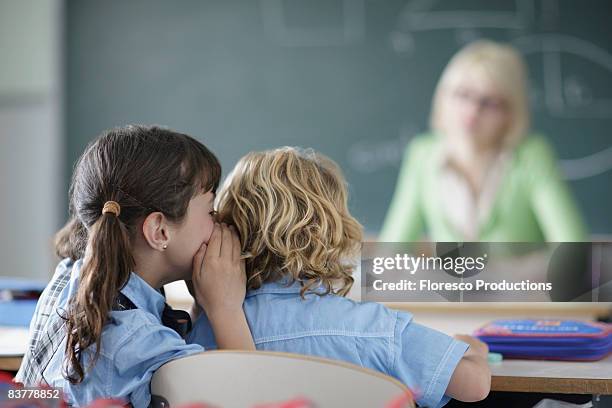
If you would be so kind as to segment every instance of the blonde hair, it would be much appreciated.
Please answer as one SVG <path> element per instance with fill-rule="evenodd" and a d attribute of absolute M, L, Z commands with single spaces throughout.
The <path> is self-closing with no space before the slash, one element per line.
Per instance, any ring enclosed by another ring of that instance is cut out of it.
<path fill-rule="evenodd" d="M 301 296 L 320 285 L 325 289 L 324 294 L 333 293 L 345 296 L 353 284 L 352 272 L 355 266 L 349 260 L 358 254 L 362 237 L 362 227 L 348 211 L 346 183 L 338 166 L 330 159 L 311 150 L 303 150 L 291 147 L 284 147 L 275 150 L 249 153 L 240 160 L 219 190 L 218 201 L 219 219 L 237 227 L 242 245 L 242 251 L 248 254 L 246 261 L 248 289 L 257 289 L 264 283 L 289 278 L 289 282 L 302 282 Z"/>
<path fill-rule="evenodd" d="M 432 129 L 442 134 L 446 133 L 443 112 L 447 93 L 456 88 L 468 71 L 475 72 L 490 80 L 506 100 L 510 109 L 511 116 L 510 125 L 504 137 L 503 145 L 508 147 L 515 146 L 524 136 L 530 125 L 526 67 L 523 58 L 513 47 L 487 40 L 478 40 L 466 46 L 454 55 L 443 72 L 434 93 L 430 123 Z"/>

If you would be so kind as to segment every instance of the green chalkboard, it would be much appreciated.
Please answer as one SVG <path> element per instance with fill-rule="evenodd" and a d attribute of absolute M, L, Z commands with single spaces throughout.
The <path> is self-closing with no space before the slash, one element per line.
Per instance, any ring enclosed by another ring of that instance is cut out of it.
<path fill-rule="evenodd" d="M 531 75 L 534 128 L 550 137 L 593 233 L 612 233 L 612 179 L 612 24 L 612 3 L 608 1 L 511 1 L 272 0 L 165 1 L 161 0 L 71 0 L 66 4 L 66 111 L 67 143 L 66 186 L 74 162 L 88 141 L 105 128 L 130 123 L 162 124 L 196 136 L 218 155 L 226 171 L 246 152 L 284 145 L 310 146 L 334 158 L 343 168 L 351 189 L 350 208 L 370 233 L 378 232 L 392 194 L 404 146 L 416 133 L 426 130 L 432 92 L 446 61 L 464 44 L 480 36 L 513 43 L 526 55 Z"/>

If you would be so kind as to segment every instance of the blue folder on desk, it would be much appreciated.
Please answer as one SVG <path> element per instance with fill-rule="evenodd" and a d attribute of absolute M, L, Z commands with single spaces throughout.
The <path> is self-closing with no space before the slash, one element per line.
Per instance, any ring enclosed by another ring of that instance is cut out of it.
<path fill-rule="evenodd" d="M 17 326 L 28 327 L 34 313 L 38 298 L 46 286 L 46 282 L 15 278 L 0 278 L 0 326 Z"/>
<path fill-rule="evenodd" d="M 489 345 L 490 351 L 500 353 L 506 358 L 516 358 L 562 360 L 582 360 L 589 361 L 602 359 L 612 352 L 612 324 L 570 320 L 555 320 L 549 319 L 527 320 L 497 320 L 490 323 L 478 330 L 475 335 Z"/>
<path fill-rule="evenodd" d="M 28 327 L 33 316 L 37 302 L 38 301 L 26 300 L 20 301 L 0 302 L 0 326 L 17 326 Z"/>

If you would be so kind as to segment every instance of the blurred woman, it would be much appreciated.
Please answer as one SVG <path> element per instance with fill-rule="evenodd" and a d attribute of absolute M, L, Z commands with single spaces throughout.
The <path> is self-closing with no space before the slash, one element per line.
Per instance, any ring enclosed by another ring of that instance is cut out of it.
<path fill-rule="evenodd" d="M 525 65 L 520 55 L 512 47 L 488 41 L 477 41 L 465 47 L 452 58 L 443 73 L 434 95 L 431 117 L 431 133 L 416 137 L 407 149 L 393 198 L 380 235 L 380 241 L 403 242 L 418 240 L 426 233 L 432 241 L 530 241 L 580 241 L 588 239 L 586 229 L 575 202 L 558 169 L 555 156 L 549 144 L 542 136 L 530 133 L 526 73 Z"/>

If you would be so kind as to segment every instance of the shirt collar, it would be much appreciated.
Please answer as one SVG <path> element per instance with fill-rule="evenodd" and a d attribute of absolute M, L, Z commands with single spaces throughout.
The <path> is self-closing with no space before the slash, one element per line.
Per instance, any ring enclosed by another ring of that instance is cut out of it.
<path fill-rule="evenodd" d="M 147 311 L 157 316 L 160 320 L 165 306 L 165 299 L 159 290 L 157 290 L 152 287 L 138 275 L 133 272 L 131 272 L 127 283 L 119 290 L 138 308 Z M 76 261 L 72 270 L 72 274 L 71 279 L 77 281 L 80 276 L 80 271 L 83 261 L 80 259 Z"/>
<path fill-rule="evenodd" d="M 246 297 L 250 297 L 262 294 L 295 294 L 299 293 L 302 289 L 302 283 L 298 281 L 291 282 L 288 278 L 282 278 L 281 280 L 274 282 L 264 283 L 260 288 L 256 289 L 252 289 L 247 292 Z M 325 288 L 321 285 L 312 288 L 309 292 L 325 293 Z"/>
<path fill-rule="evenodd" d="M 165 298 L 160 291 L 153 288 L 147 282 L 134 272 L 131 272 L 128 281 L 120 291 L 124 295 L 133 302 L 136 307 L 143 310 L 151 313 L 157 316 L 161 320 L 162 315 L 165 305 Z"/>

